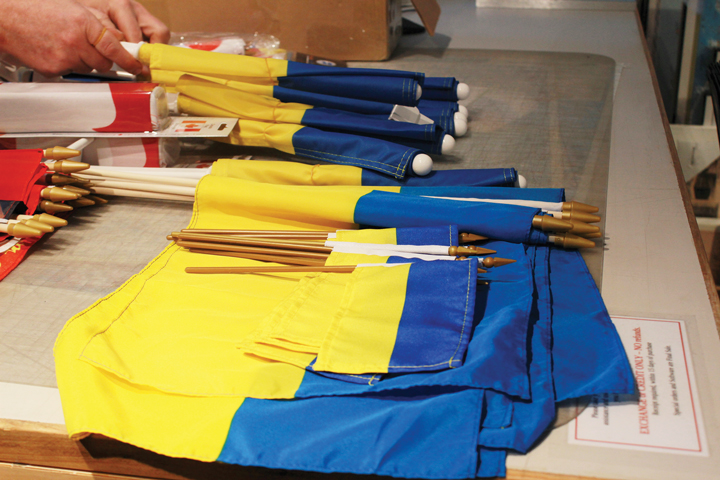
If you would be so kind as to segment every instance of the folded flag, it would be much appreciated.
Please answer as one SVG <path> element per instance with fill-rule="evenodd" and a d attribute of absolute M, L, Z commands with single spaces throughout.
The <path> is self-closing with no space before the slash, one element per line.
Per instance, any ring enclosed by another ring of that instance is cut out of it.
<path fill-rule="evenodd" d="M 397 187 L 406 186 L 430 187 L 435 186 L 484 186 L 513 187 L 518 181 L 518 172 L 513 168 L 477 169 L 436 170 L 423 177 L 407 176 L 401 179 L 374 171 L 353 166 L 333 165 L 310 165 L 294 162 L 220 159 L 213 163 L 213 170 L 218 176 L 222 176 L 272 184 L 329 186 L 334 185 L 377 186 Z"/>
<path fill-rule="evenodd" d="M 237 80 L 249 78 L 255 81 L 297 90 L 396 104 L 415 105 L 420 97 L 424 77 L 423 73 L 392 70 L 328 67 L 269 58 L 261 58 L 188 49 L 160 44 L 144 44 L 127 47 L 137 53 L 138 59 L 152 70 L 181 71 Z"/>

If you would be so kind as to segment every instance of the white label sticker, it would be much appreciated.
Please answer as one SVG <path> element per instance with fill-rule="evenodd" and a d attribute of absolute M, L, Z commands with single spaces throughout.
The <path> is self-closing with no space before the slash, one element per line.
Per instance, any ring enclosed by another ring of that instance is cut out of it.
<path fill-rule="evenodd" d="M 569 443 L 576 444 L 704 456 L 708 455 L 707 446 L 684 322 L 677 320 L 665 320 L 629 317 L 612 317 L 626 351 L 636 382 L 636 393 L 632 395 L 616 395 L 610 394 L 594 396 L 586 409 L 574 420 L 569 429 Z"/>

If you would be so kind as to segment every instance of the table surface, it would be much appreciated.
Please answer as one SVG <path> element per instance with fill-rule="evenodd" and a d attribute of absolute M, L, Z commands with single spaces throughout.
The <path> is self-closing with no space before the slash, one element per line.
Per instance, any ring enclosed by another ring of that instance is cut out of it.
<path fill-rule="evenodd" d="M 466 0 L 445 1 L 435 37 L 424 35 L 405 37 L 391 63 L 401 63 L 406 56 L 432 50 L 459 65 L 472 50 L 505 51 L 501 58 L 551 58 L 576 59 L 591 56 L 607 69 L 610 64 L 613 99 L 600 104 L 610 105 L 609 140 L 595 141 L 595 157 L 601 159 L 600 182 L 572 186 L 573 192 L 587 192 L 602 185 L 591 197 L 605 197 L 605 247 L 593 261 L 599 266 L 594 272 L 610 314 L 685 320 L 711 455 L 705 458 L 568 445 L 566 427 L 556 429 L 530 454 L 508 458 L 509 477 L 546 478 L 545 473 L 606 478 L 680 479 L 692 474 L 699 478 L 720 478 L 720 433 L 709 427 L 717 424 L 720 411 L 720 386 L 708 380 L 719 375 L 720 343 L 709 287 L 714 293 L 704 257 L 698 257 L 695 238 L 676 172 L 676 164 L 634 12 L 623 10 L 478 8 Z M 21 361 L 15 366 L 0 361 L 0 419 L 0 474 L 9 462 L 84 470 L 88 469 L 148 476 L 206 478 L 193 466 L 169 462 L 135 452 L 132 456 L 143 462 L 90 457 L 82 446 L 64 439 L 62 421 L 52 369 L 46 365 L 51 354 L 49 346 L 43 346 L 44 364 L 40 368 Z M 40 256 L 73 264 L 98 255 L 73 248 L 73 234 L 80 243 L 96 234 L 116 270 L 117 278 L 99 279 L 54 276 L 32 286 L 41 299 L 43 290 L 60 281 L 68 282 L 68 292 L 75 292 L 86 284 L 85 298 L 74 298 L 67 312 L 52 312 L 55 318 L 70 318 L 79 302 L 91 303 L 147 263 L 154 254 L 138 255 L 124 239 L 102 237 L 104 231 L 117 226 L 107 224 L 124 212 L 153 208 L 142 202 L 123 199 L 101 215 L 88 209 L 74 217 L 72 229 L 64 232 L 62 249 L 37 249 L 33 262 L 19 268 L 38 268 Z M 17 298 L 14 283 L 0 283 L 0 299 L 28 302 L 28 310 L 37 313 L 3 334 L 2 347 L 27 344 L 63 326 L 43 323 L 43 302 Z M 138 228 L 138 237 L 159 237 L 158 251 L 166 231 L 187 223 L 190 213 L 187 205 L 167 203 L 165 222 L 136 225 L 128 218 L 126 228 Z M 539 180 L 543 170 L 526 161 L 521 168 Z M 105 456 L 120 456 L 129 449 L 110 443 Z M 276 473 L 245 468 L 244 473 L 269 477 Z M 54 441 L 51 452 L 39 456 L 38 451 Z M 18 268 L 18 275 L 39 278 Z M 471 125 L 476 130 L 483 127 L 482 120 Z M 43 470 L 46 475 L 63 473 Z M 26 442 L 25 454 L 20 442 Z"/>

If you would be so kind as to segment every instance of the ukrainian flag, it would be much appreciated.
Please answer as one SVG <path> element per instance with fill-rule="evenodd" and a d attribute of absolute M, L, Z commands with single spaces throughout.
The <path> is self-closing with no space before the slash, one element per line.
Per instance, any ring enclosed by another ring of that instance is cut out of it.
<path fill-rule="evenodd" d="M 274 98 L 245 92 L 222 84 L 189 75 L 183 75 L 175 86 L 180 95 L 178 99 L 178 107 L 181 112 L 199 116 L 205 113 L 203 108 L 197 109 L 196 105 L 208 104 L 222 108 L 238 118 L 268 122 L 297 124 L 329 131 L 349 133 L 378 138 L 419 149 L 427 153 L 441 154 L 445 131 L 434 124 L 422 125 L 376 118 L 321 107 L 315 108 L 309 105 L 292 103 L 284 103 Z"/>
<path fill-rule="evenodd" d="M 185 275 L 185 266 L 246 265 L 256 262 L 228 257 L 200 256 L 171 245 L 139 273 L 114 292 L 71 319 L 60 334 L 55 349 L 57 374 L 68 431 L 76 439 L 96 432 L 169 456 L 285 469 L 386 475 L 413 478 L 462 478 L 502 475 L 507 449 L 526 450 L 552 421 L 556 396 L 577 393 L 627 393 L 634 389 L 631 371 L 588 271 L 577 268 L 582 259 L 576 255 L 555 256 L 556 248 L 494 242 L 485 245 L 518 262 L 487 272 L 488 285 L 476 285 L 471 333 L 462 365 L 444 370 L 388 375 L 370 385 L 325 377 L 296 366 L 244 354 L 236 346 L 263 325 L 283 301 L 291 297 L 306 276 L 295 274 L 261 275 Z M 292 194 L 276 202 L 265 188 L 244 194 L 249 182 L 213 174 L 200 181 L 190 228 L 301 229 L 353 228 L 345 200 L 353 198 L 338 187 L 311 187 L 326 205 L 321 215 L 312 199 Z M 346 239 L 358 235 L 387 243 L 431 240 L 439 244 L 457 241 L 457 229 L 445 223 L 424 231 L 395 228 L 380 232 L 340 233 Z M 590 348 L 592 353 L 579 360 L 573 348 Z M 589 368 L 575 367 L 568 363 L 583 363 Z M 563 386 L 557 394 L 552 391 L 557 383 Z M 568 296 L 586 298 L 585 304 Z M 569 378 L 556 378 L 562 370 Z M 288 201 L 299 208 L 286 209 Z"/>
<path fill-rule="evenodd" d="M 222 176 L 264 183 L 291 185 L 305 185 L 326 186 L 337 185 L 407 187 L 439 187 L 468 186 L 513 187 L 518 181 L 518 172 L 513 168 L 475 169 L 436 170 L 423 177 L 407 176 L 401 179 L 370 170 L 352 166 L 334 165 L 310 165 L 294 162 L 224 159 L 220 159 L 213 163 L 213 173 Z M 549 189 L 558 192 L 552 195 L 541 194 L 539 189 L 528 189 L 546 198 L 554 198 L 546 201 L 564 201 L 564 189 Z M 486 198 L 496 198 L 503 193 L 494 188 L 495 196 Z"/>
<path fill-rule="evenodd" d="M 241 146 L 268 147 L 305 158 L 370 169 L 397 178 L 404 178 L 415 157 L 422 153 L 420 150 L 384 140 L 337 132 L 328 132 L 296 124 L 267 122 L 239 119 L 228 137 L 218 138 L 219 141 Z M 190 110 L 201 116 L 234 117 L 233 113 L 218 107 L 188 98 L 185 106 L 192 102 Z"/>
<path fill-rule="evenodd" d="M 249 78 L 251 82 L 313 93 L 319 93 L 336 96 L 403 105 L 417 105 L 424 77 L 423 73 L 392 70 L 330 67 L 268 58 L 260 58 L 188 49 L 160 44 L 143 44 L 139 50 L 139 60 L 150 67 L 151 71 L 159 70 L 164 71 L 194 73 L 239 81 Z"/>

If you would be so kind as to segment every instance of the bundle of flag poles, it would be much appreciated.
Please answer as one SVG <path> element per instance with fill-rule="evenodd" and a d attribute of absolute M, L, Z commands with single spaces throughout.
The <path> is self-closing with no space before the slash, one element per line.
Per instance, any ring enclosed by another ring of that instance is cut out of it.
<path fill-rule="evenodd" d="M 56 371 L 68 430 L 75 439 L 97 432 L 168 456 L 283 469 L 386 475 L 405 478 L 466 478 L 503 476 L 507 452 L 527 452 L 553 423 L 556 402 L 585 395 L 633 392 L 634 382 L 625 353 L 595 285 L 577 249 L 556 247 L 556 238 L 573 239 L 567 246 L 594 245 L 596 208 L 564 199 L 563 189 L 529 189 L 480 186 L 460 183 L 428 186 L 367 186 L 365 174 L 354 167 L 220 160 L 197 183 L 191 225 L 167 236 L 173 242 L 156 258 L 118 290 L 70 320 L 56 342 Z"/>
<path fill-rule="evenodd" d="M 46 149 L 18 150 L 0 150 L 0 205 L 2 205 L 2 215 L 0 219 L 0 280 L 16 267 L 28 253 L 31 247 L 40 237 L 68 224 L 66 219 L 54 215 L 69 212 L 75 208 L 107 203 L 107 200 L 92 194 L 84 181 L 72 178 L 69 174 L 87 168 L 87 164 L 66 160 L 79 155 L 78 151 L 62 147 L 53 147 Z"/>

